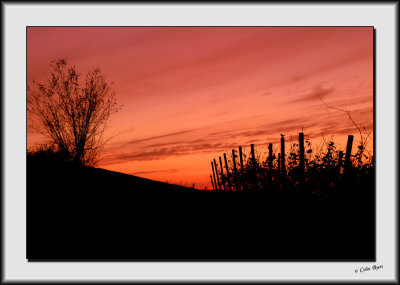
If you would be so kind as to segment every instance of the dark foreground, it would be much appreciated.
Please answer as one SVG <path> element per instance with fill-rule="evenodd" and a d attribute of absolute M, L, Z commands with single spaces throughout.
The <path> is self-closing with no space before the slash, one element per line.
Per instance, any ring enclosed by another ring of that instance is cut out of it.
<path fill-rule="evenodd" d="M 269 260 L 273 261 L 296 260 L 310 261 L 315 260 L 340 261 L 375 260 L 375 223 L 373 191 L 374 184 L 371 179 L 370 189 L 354 189 L 354 185 L 344 189 L 327 199 L 288 194 L 284 191 L 273 193 L 224 192 L 202 191 L 152 181 L 136 177 L 94 168 L 73 168 L 65 165 L 47 166 L 28 162 L 27 197 L 27 259 L 32 260 L 141 260 L 202 260 L 206 261 L 229 260 Z"/>

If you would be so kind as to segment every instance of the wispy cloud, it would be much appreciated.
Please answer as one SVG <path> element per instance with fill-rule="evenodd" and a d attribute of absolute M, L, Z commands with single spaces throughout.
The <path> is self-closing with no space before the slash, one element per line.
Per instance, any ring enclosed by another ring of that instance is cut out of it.
<path fill-rule="evenodd" d="M 129 161 L 143 161 L 156 160 L 163 159 L 168 157 L 175 156 L 187 155 L 195 153 L 209 153 L 217 151 L 221 151 L 233 148 L 238 145 L 227 143 L 226 144 L 220 143 L 208 143 L 193 145 L 183 143 L 178 145 L 172 146 L 168 148 L 155 149 L 148 151 L 138 151 L 126 153 L 122 153 L 117 155 L 110 155 L 106 157 L 103 157 L 102 162 L 104 164 L 112 164 L 121 163 Z"/>
<path fill-rule="evenodd" d="M 105 156 L 102 162 L 108 164 L 112 164 L 130 161 L 139 161 L 158 160 L 173 156 L 177 156 L 201 153 L 211 153 L 229 150 L 248 143 L 274 143 L 279 141 L 279 137 L 273 137 L 273 135 L 279 132 L 299 132 L 302 128 L 309 129 L 317 125 L 316 121 L 311 121 L 296 119 L 289 119 L 265 124 L 260 124 L 251 127 L 243 126 L 242 128 L 228 129 L 221 128 L 216 132 L 216 126 L 189 130 L 170 133 L 165 135 L 155 136 L 150 138 L 137 140 L 135 142 L 146 143 L 140 145 L 136 150 L 127 152 L 121 151 L 117 154 Z M 133 145 L 131 140 L 125 143 L 125 145 L 120 147 L 121 150 L 132 149 Z"/>
<path fill-rule="evenodd" d="M 184 170 L 180 169 L 164 169 L 160 170 L 145 171 L 133 172 L 127 174 L 134 175 L 143 175 L 159 173 L 174 173 L 181 172 Z"/>
<path fill-rule="evenodd" d="M 291 103 L 307 103 L 311 101 L 319 100 L 334 92 L 335 90 L 336 89 L 332 87 L 330 88 L 324 88 L 321 86 L 316 86 L 313 91 L 309 92 L 298 97 L 300 98 L 290 100 Z"/>
<path fill-rule="evenodd" d="M 149 137 L 141 139 L 132 140 L 127 143 L 128 144 L 135 144 L 141 142 L 145 142 L 152 141 L 158 139 L 163 139 L 176 136 L 179 135 L 185 134 L 191 131 L 187 130 L 186 131 L 182 131 L 165 134 L 162 135 Z"/>

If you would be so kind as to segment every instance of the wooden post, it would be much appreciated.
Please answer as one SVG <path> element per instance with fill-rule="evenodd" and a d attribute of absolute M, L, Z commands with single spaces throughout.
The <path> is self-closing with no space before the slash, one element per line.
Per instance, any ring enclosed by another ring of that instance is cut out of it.
<path fill-rule="evenodd" d="M 284 135 L 281 135 L 281 174 L 284 176 L 286 176 L 286 172 L 285 159 L 285 146 Z"/>
<path fill-rule="evenodd" d="M 254 148 L 254 144 L 251 144 L 251 155 L 252 163 L 253 181 L 254 189 L 255 191 L 258 187 L 257 186 L 257 177 L 256 166 L 256 162 Z"/>
<path fill-rule="evenodd" d="M 223 166 L 221 157 L 219 157 L 220 166 L 221 172 L 221 185 L 222 185 L 224 190 L 226 190 L 224 175 L 223 170 Z"/>
<path fill-rule="evenodd" d="M 217 190 L 215 188 L 214 181 L 212 175 L 210 175 L 211 182 L 212 184 L 213 190 Z M 205 189 L 206 189 L 206 188 L 205 187 Z"/>
<path fill-rule="evenodd" d="M 271 142 L 268 147 L 269 152 L 268 161 L 268 183 L 271 183 L 272 181 L 272 172 L 273 164 L 272 166 L 273 161 L 272 146 Z"/>
<path fill-rule="evenodd" d="M 236 162 L 235 157 L 236 159 L 235 151 L 236 150 L 232 149 L 232 154 L 233 166 L 233 170 L 235 176 L 236 174 Z"/>
<path fill-rule="evenodd" d="M 214 190 L 220 190 L 218 189 L 219 187 L 217 185 L 215 173 L 213 162 L 211 162 L 212 170 L 214 181 Z"/>
<path fill-rule="evenodd" d="M 348 139 L 347 143 L 345 159 L 345 166 L 344 164 L 345 169 L 349 169 L 351 167 L 351 163 L 350 159 L 352 147 L 353 141 L 353 135 L 348 135 Z"/>
<path fill-rule="evenodd" d="M 280 173 L 281 167 L 280 168 L 281 162 L 281 155 L 282 154 L 278 153 L 278 173 Z"/>
<path fill-rule="evenodd" d="M 226 153 L 224 153 L 224 158 L 226 170 L 227 176 L 226 174 L 227 178 L 228 190 L 231 191 L 232 191 L 231 186 L 230 180 L 230 176 L 227 160 Z"/>
<path fill-rule="evenodd" d="M 242 152 L 242 148 L 243 147 L 239 146 L 239 154 L 240 158 L 241 172 L 243 175 L 243 159 Z"/>
<path fill-rule="evenodd" d="M 221 190 L 221 182 L 219 177 L 218 172 L 217 164 L 215 159 L 213 159 L 214 165 L 214 169 L 216 177 L 218 188 L 218 190 Z"/>
<path fill-rule="evenodd" d="M 241 188 L 236 190 L 238 190 L 245 191 L 246 187 L 245 186 L 245 182 L 243 178 L 243 173 L 244 175 L 243 169 L 244 171 L 243 159 L 242 148 L 243 147 L 239 146 L 239 155 L 240 159 L 241 175 L 239 176 L 240 178 L 240 187 L 238 188 Z"/>
<path fill-rule="evenodd" d="M 232 155 L 233 171 L 233 181 L 232 190 L 233 190 L 237 191 L 236 187 L 237 181 L 237 177 L 236 162 L 235 157 L 236 159 L 235 151 L 236 150 L 232 149 Z"/>
<path fill-rule="evenodd" d="M 255 168 L 255 163 L 256 163 L 255 159 L 254 144 L 251 144 L 251 153 L 253 165 Z"/>
<path fill-rule="evenodd" d="M 299 133 L 299 160 L 300 158 L 299 165 L 300 173 L 303 177 L 304 173 L 304 133 L 300 132 L 302 133 Z"/>

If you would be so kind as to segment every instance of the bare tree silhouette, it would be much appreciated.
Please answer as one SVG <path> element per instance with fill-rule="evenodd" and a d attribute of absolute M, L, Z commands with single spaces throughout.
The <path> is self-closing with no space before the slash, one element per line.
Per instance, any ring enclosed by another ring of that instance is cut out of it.
<path fill-rule="evenodd" d="M 103 135 L 111 114 L 118 111 L 115 94 L 111 89 L 111 83 L 107 82 L 99 67 L 88 71 L 85 78 L 81 80 L 81 75 L 77 72 L 75 66 L 68 66 L 66 59 L 59 59 L 51 62 L 51 68 L 50 77 L 46 83 L 38 83 L 34 81 L 31 86 L 27 85 L 27 103 L 28 111 L 38 119 L 39 127 L 35 129 L 49 138 L 53 144 L 57 146 L 60 151 L 67 155 L 68 159 L 78 164 L 93 165 L 96 161 L 107 140 L 104 139 Z"/>

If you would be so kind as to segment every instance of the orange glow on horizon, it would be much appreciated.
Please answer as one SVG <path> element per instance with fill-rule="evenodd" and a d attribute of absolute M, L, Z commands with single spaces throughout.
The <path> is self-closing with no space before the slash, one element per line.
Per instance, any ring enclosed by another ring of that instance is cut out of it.
<path fill-rule="evenodd" d="M 327 108 L 320 98 L 329 105 L 350 111 L 355 122 L 371 133 L 368 148 L 372 152 L 373 130 L 373 27 L 85 27 L 28 27 L 27 32 L 27 75 L 28 83 L 34 79 L 40 83 L 48 78 L 50 61 L 64 56 L 84 75 L 88 69 L 98 66 L 112 83 L 119 104 L 123 106 L 122 110 L 112 116 L 110 126 L 105 135 L 114 137 L 105 149 L 98 167 L 171 183 L 210 189 L 211 160 L 242 146 L 247 154 L 251 142 L 258 146 L 257 150 L 262 157 L 267 150 L 267 144 L 272 142 L 277 150 L 281 132 L 287 141 L 296 140 L 299 132 L 303 129 L 306 137 L 316 146 L 322 137 L 329 138 L 334 135 L 334 140 L 344 151 L 347 135 L 355 135 L 354 151 L 359 138 L 358 132 L 345 113 Z M 44 142 L 44 138 L 33 131 L 31 119 L 28 115 L 28 149 L 37 143 Z"/>

